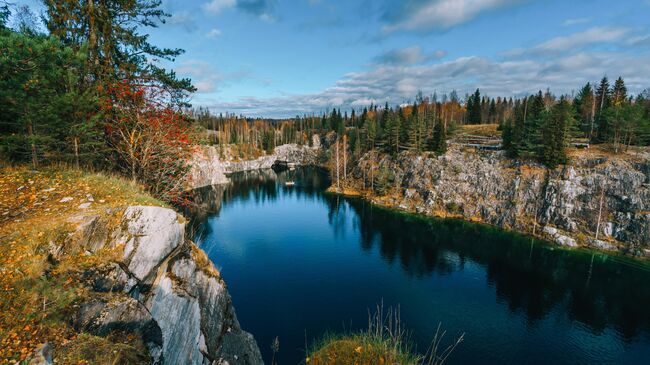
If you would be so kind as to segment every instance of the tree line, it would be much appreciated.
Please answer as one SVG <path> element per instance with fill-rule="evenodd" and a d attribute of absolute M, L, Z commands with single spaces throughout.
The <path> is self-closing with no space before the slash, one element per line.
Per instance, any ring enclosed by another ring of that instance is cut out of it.
<path fill-rule="evenodd" d="M 621 77 L 612 83 L 606 78 L 595 84 L 588 83 L 574 96 L 555 96 L 549 90 L 525 97 L 491 97 L 483 95 L 479 89 L 461 99 L 454 90 L 449 94 L 417 95 L 413 101 L 399 105 L 375 104 L 347 111 L 335 107 L 323 113 L 276 120 L 221 114 L 215 115 L 203 108 L 191 109 L 188 100 L 194 89 L 189 79 L 178 78 L 173 71 L 162 68 L 156 60 L 174 60 L 183 50 L 160 48 L 150 43 L 144 30 L 163 24 L 168 15 L 160 9 L 161 0 L 43 0 L 45 10 L 42 21 L 26 7 L 11 7 L 0 0 L 0 124 L 0 156 L 5 162 L 30 164 L 34 168 L 58 162 L 119 172 L 143 184 L 156 195 L 168 201 L 181 200 L 181 183 L 188 168 L 186 161 L 192 145 L 201 141 L 218 145 L 237 144 L 253 151 L 272 151 L 275 146 L 287 143 L 312 144 L 311 135 L 335 135 L 343 160 L 352 162 L 368 151 L 376 150 L 395 155 L 402 151 L 445 153 L 449 138 L 461 124 L 498 124 L 503 136 L 503 147 L 511 157 L 535 159 L 552 167 L 567 161 L 566 148 L 570 142 L 580 140 L 585 144 L 606 143 L 617 153 L 634 145 L 650 145 L 650 91 L 630 96 Z M 196 134 L 197 127 L 206 133 Z"/>
<path fill-rule="evenodd" d="M 606 76 L 596 88 L 589 82 L 574 96 L 565 95 L 555 96 L 549 90 L 525 97 L 513 98 L 482 96 L 479 89 L 461 101 L 456 92 L 439 97 L 435 94 L 425 97 L 421 94 L 417 95 L 414 102 L 390 107 L 387 102 L 384 106 L 375 105 L 343 112 L 338 107 L 319 116 L 309 115 L 280 120 L 253 119 L 228 115 L 212 116 L 206 109 L 194 114 L 204 127 L 218 131 L 220 143 L 250 143 L 267 151 L 279 143 L 309 143 L 310 134 L 323 135 L 331 131 L 344 138 L 352 160 L 371 150 L 380 150 L 393 155 L 406 150 L 442 153 L 446 151 L 448 139 L 460 125 L 477 124 L 497 124 L 502 133 L 502 147 L 511 158 L 535 159 L 551 167 L 567 162 L 566 148 L 572 143 L 586 147 L 592 144 L 610 144 L 615 153 L 634 145 L 643 146 L 650 145 L 650 91 L 645 91 L 634 97 L 628 95 L 624 80 L 619 77 L 611 87 Z"/>

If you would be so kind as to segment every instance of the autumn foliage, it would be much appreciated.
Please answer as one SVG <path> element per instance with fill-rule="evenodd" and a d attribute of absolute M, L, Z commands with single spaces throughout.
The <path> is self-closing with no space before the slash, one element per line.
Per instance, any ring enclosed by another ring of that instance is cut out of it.
<path fill-rule="evenodd" d="M 185 117 L 157 99 L 156 91 L 126 82 L 113 84 L 107 92 L 107 96 L 102 103 L 102 110 L 106 118 L 105 130 L 108 142 L 112 149 L 117 167 L 134 181 L 140 182 L 154 195 L 162 200 L 181 205 L 185 202 L 183 195 L 183 182 L 188 169 L 187 163 L 190 145 L 189 122 Z"/>

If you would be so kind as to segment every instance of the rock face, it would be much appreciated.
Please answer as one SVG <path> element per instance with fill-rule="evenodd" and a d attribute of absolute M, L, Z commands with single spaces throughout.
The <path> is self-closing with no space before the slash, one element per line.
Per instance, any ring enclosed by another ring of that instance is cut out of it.
<path fill-rule="evenodd" d="M 89 224 L 80 225 L 81 232 L 100 232 L 110 238 L 103 241 L 107 246 L 123 249 L 123 260 L 95 275 L 93 287 L 97 292 L 120 291 L 125 294 L 110 302 L 99 299 L 92 299 L 80 306 L 79 313 L 73 321 L 76 328 L 98 335 L 119 331 L 139 334 L 148 348 L 154 364 L 262 364 L 261 355 L 253 337 L 240 328 L 225 284 L 212 264 L 202 251 L 184 238 L 185 228 L 184 219 L 171 209 L 145 206 L 132 206 L 124 210 L 119 228 L 111 232 L 101 229 L 102 221 L 98 219 L 90 220 L 95 227 L 89 231 Z M 96 238 L 90 237 L 79 241 L 89 245 L 87 249 L 95 251 L 99 249 Z"/>
<path fill-rule="evenodd" d="M 312 165 L 316 164 L 320 143 L 314 143 L 314 147 L 300 146 L 296 144 L 288 144 L 279 146 L 275 148 L 273 153 L 251 160 L 237 160 L 231 155 L 229 147 L 220 152 L 219 147 L 209 146 L 204 146 L 198 147 L 192 158 L 188 184 L 191 189 L 212 185 L 224 184 L 229 182 L 226 174 L 237 172 L 271 168 L 271 167 L 277 159 L 298 165 Z"/>
<path fill-rule="evenodd" d="M 648 255 L 646 250 L 650 244 L 650 152 L 639 152 L 636 156 L 608 157 L 574 157 L 569 165 L 549 170 L 540 165 L 515 161 L 505 158 L 502 152 L 468 152 L 453 148 L 442 156 L 428 156 L 404 152 L 394 158 L 374 153 L 366 154 L 354 169 L 352 185 L 361 188 L 368 179 L 372 164 L 375 184 L 386 189 L 386 197 L 374 197 L 375 202 L 429 215 L 449 216 L 478 221 L 513 230 L 543 235 L 559 244 L 568 246 L 589 245 L 602 249 L 615 249 L 635 255 Z M 595 241 L 596 229 L 599 234 Z"/>

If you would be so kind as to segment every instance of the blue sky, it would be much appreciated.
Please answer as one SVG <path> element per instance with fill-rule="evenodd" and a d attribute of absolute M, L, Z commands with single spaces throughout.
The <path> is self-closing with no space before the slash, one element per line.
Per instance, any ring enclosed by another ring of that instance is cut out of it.
<path fill-rule="evenodd" d="M 172 65 L 180 75 L 191 77 L 199 90 L 193 97 L 193 105 L 209 107 L 213 112 L 231 112 L 252 116 L 286 117 L 306 113 L 319 113 L 331 107 L 361 107 L 372 102 L 397 104 L 412 100 L 419 90 L 428 95 L 435 91 L 439 95 L 455 90 L 462 96 L 478 87 L 490 96 L 519 96 L 549 87 L 556 93 L 570 93 L 588 81 L 596 81 L 605 74 L 612 78 L 623 76 L 633 94 L 650 86 L 650 0 L 412 0 L 400 1 L 378 0 L 163 0 L 163 8 L 173 16 L 165 24 L 149 32 L 155 45 L 185 48 L 185 53 Z"/>

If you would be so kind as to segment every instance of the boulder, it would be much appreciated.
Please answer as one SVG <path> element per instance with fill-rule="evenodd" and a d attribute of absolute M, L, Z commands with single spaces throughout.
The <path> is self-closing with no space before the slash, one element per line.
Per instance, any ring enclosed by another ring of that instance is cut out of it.
<path fill-rule="evenodd" d="M 130 273 L 141 282 L 152 278 L 157 268 L 169 254 L 183 242 L 185 224 L 180 222 L 177 213 L 170 209 L 148 206 L 131 206 L 126 209 L 122 220 L 124 229 L 117 241 L 123 241 L 125 245 L 123 257 Z"/>

